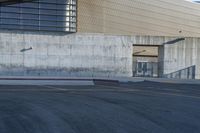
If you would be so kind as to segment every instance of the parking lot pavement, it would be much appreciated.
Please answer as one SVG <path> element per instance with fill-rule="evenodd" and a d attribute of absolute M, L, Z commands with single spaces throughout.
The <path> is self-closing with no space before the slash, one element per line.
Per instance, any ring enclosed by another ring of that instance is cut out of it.
<path fill-rule="evenodd" d="M 137 83 L 130 83 L 113 86 L 100 85 L 92 86 L 81 86 L 49 85 L 11 85 L 0 85 L 0 133 L 200 133 L 200 85 L 173 84 L 149 82 L 139 82 Z"/>

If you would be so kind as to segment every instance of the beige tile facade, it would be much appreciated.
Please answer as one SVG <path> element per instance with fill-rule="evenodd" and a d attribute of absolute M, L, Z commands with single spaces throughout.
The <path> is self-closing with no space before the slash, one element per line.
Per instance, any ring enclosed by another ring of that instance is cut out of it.
<path fill-rule="evenodd" d="M 120 35 L 140 35 L 163 36 L 179 36 L 196 37 L 200 37 L 200 5 L 191 3 L 183 0 L 78 0 L 78 32 L 96 33 L 100 33 Z"/>

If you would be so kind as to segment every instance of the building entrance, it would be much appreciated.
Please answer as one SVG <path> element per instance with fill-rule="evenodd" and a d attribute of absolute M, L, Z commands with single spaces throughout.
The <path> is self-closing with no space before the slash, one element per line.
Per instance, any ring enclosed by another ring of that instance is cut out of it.
<path fill-rule="evenodd" d="M 157 46 L 153 46 L 133 45 L 133 77 L 158 77 L 159 75 L 159 68 L 158 53 L 159 47 Z"/>
<path fill-rule="evenodd" d="M 133 75 L 136 77 L 156 77 L 158 76 L 157 71 L 158 68 L 157 67 L 158 64 L 155 62 L 141 61 L 137 61 L 136 64 L 136 68 L 134 68 L 136 71 L 137 72 Z"/>

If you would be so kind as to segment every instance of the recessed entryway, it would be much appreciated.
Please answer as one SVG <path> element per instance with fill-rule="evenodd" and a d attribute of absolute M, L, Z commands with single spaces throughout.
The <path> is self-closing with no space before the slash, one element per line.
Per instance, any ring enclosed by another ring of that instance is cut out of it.
<path fill-rule="evenodd" d="M 158 77 L 159 75 L 159 65 L 160 67 L 159 60 L 159 50 L 160 46 L 156 45 L 133 45 L 133 56 L 132 54 L 133 60 L 133 76 L 136 77 Z"/>

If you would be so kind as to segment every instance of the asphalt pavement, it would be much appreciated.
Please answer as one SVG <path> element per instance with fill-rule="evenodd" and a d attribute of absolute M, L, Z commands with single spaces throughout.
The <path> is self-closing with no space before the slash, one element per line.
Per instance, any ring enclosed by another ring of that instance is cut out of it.
<path fill-rule="evenodd" d="M 45 85 L 41 84 L 37 85 L 0 85 L 0 133 L 200 133 L 200 85 L 188 84 L 177 84 L 149 82 L 136 82 L 138 83 L 129 82 L 129 83 L 110 85 L 80 85 L 76 86 L 56 85 Z"/>

